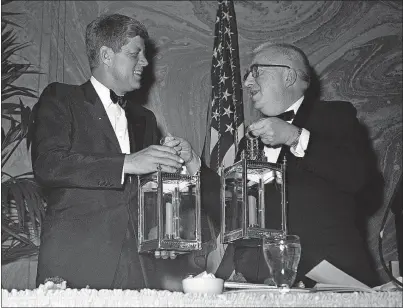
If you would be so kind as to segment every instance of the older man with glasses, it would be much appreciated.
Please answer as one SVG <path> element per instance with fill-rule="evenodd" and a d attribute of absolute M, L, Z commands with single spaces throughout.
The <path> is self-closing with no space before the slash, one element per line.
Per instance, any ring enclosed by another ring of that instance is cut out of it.
<path fill-rule="evenodd" d="M 368 145 L 366 136 L 356 117 L 356 111 L 351 103 L 342 101 L 324 101 L 308 98 L 306 94 L 310 84 L 311 68 L 305 54 L 297 47 L 287 44 L 264 44 L 255 50 L 252 63 L 244 78 L 244 85 L 249 91 L 254 108 L 260 111 L 263 117 L 249 126 L 248 135 L 260 139 L 266 157 L 269 162 L 281 162 L 285 154 L 287 159 L 288 213 L 289 233 L 299 235 L 301 240 L 302 254 L 296 281 L 303 281 L 306 286 L 312 286 L 312 282 L 304 275 L 324 259 L 371 287 L 379 282 L 365 244 L 355 223 L 356 193 L 365 185 L 369 175 Z M 236 272 L 242 273 L 249 282 L 262 283 L 270 275 L 260 247 L 248 247 L 238 244 L 235 248 L 234 259 Z M 281 201 L 272 200 L 276 197 L 268 192 L 265 197 L 266 207 Z M 266 223 L 272 218 L 266 215 Z"/>

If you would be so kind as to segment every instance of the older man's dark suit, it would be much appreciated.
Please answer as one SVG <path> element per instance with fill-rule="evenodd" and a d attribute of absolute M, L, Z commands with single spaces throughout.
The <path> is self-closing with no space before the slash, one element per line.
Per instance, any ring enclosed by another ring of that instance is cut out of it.
<path fill-rule="evenodd" d="M 317 101 L 313 102 L 304 101 L 301 106 L 293 122 L 295 126 L 307 129 L 310 133 L 309 144 L 304 158 L 299 158 L 293 155 L 287 146 L 283 146 L 279 156 L 278 163 L 286 154 L 287 162 L 288 212 L 289 232 L 300 236 L 302 248 L 302 254 L 298 274 L 297 281 L 304 279 L 304 275 L 322 260 L 325 259 L 362 282 L 372 285 L 377 283 L 377 277 L 371 265 L 364 241 L 361 237 L 355 225 L 355 214 L 356 206 L 355 195 L 364 185 L 368 177 L 369 167 L 367 141 L 366 136 L 356 117 L 356 110 L 350 103 L 338 101 L 332 102 Z M 247 248 L 237 246 L 234 256 L 236 270 L 242 273 L 250 282 L 263 282 L 269 275 L 263 256 L 261 248 Z M 270 204 L 270 196 L 266 194 L 266 204 Z"/>

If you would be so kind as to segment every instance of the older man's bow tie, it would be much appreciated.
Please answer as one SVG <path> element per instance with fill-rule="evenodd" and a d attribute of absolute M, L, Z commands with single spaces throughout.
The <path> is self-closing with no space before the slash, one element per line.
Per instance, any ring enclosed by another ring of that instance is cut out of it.
<path fill-rule="evenodd" d="M 295 114 L 294 110 L 291 110 L 287 111 L 276 116 L 274 116 L 285 121 L 290 121 L 294 119 L 295 115 Z"/>
<path fill-rule="evenodd" d="M 126 107 L 127 99 L 123 96 L 119 96 L 112 90 L 110 90 L 110 97 L 113 103 L 116 104 L 116 103 L 119 104 L 124 110 Z"/>

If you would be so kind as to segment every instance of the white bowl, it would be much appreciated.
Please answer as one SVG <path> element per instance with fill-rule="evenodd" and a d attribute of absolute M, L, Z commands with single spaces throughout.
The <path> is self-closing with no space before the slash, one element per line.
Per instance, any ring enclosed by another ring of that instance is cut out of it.
<path fill-rule="evenodd" d="M 202 278 L 196 278 L 188 277 L 190 278 L 183 279 L 182 282 L 183 289 L 184 293 L 194 293 L 217 294 L 221 294 L 223 291 L 224 284 L 224 280 L 220 278 L 212 278 L 208 277 Z"/>

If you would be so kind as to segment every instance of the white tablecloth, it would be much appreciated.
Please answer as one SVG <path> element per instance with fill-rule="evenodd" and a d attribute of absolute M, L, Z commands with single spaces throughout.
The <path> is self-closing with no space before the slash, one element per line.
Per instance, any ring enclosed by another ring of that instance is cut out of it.
<path fill-rule="evenodd" d="M 390 292 L 374 292 L 368 293 L 364 292 L 344 293 L 316 292 L 291 293 L 283 294 L 276 291 L 249 291 L 225 292 L 219 295 L 193 294 L 184 294 L 180 292 L 161 291 L 146 289 L 138 291 L 124 290 L 102 290 L 98 291 L 89 289 L 76 290 L 72 289 L 60 290 L 42 290 L 10 291 L 2 290 L 2 307 L 402 307 L 402 292 L 398 291 Z"/>

